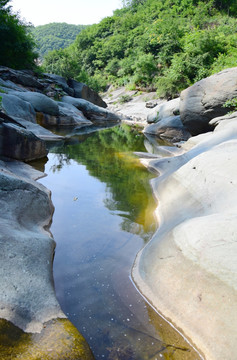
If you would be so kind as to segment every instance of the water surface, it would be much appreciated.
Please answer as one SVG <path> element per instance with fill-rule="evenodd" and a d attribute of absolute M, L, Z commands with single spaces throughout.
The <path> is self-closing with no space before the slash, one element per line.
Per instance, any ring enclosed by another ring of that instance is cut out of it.
<path fill-rule="evenodd" d="M 149 359 L 198 359 L 197 355 L 179 335 L 149 307 L 136 290 L 130 280 L 130 273 L 136 254 L 152 236 L 157 226 L 153 213 L 157 205 L 152 195 L 149 180 L 153 177 L 140 163 L 138 159 L 133 155 L 133 151 L 145 151 L 143 135 L 124 125 L 86 135 L 77 135 L 66 145 L 51 151 L 44 169 L 48 176 L 40 180 L 44 185 L 52 191 L 52 198 L 55 208 L 51 230 L 57 244 L 54 266 L 54 277 L 57 297 L 63 310 L 87 340 L 94 354 L 96 359 L 144 360 Z"/>

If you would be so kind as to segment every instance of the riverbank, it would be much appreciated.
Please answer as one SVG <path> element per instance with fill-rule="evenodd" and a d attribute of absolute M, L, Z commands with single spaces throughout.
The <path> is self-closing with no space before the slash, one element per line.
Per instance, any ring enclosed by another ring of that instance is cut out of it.
<path fill-rule="evenodd" d="M 160 175 L 152 182 L 152 186 L 159 203 L 156 213 L 160 226 L 154 237 L 137 256 L 132 272 L 134 280 L 139 289 L 153 306 L 187 336 L 208 360 L 234 359 L 236 351 L 237 307 L 237 267 L 235 259 L 237 248 L 236 238 L 237 188 L 236 178 L 237 168 L 236 164 L 237 144 L 237 114 L 230 119 L 221 121 L 214 131 L 194 137 L 181 146 L 182 155 L 160 158 L 141 158 L 142 163 L 149 169 Z"/>

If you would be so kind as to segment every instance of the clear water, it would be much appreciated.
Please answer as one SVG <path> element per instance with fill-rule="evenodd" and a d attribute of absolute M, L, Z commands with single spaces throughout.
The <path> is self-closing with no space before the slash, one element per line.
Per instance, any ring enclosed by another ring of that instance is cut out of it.
<path fill-rule="evenodd" d="M 96 132 L 92 134 L 75 136 L 68 144 L 60 148 L 55 148 L 49 155 L 44 171 L 49 175 L 39 181 L 52 191 L 52 198 L 55 208 L 51 230 L 57 244 L 54 265 L 54 274 L 56 294 L 62 308 L 68 317 L 84 336 L 88 342 L 96 359 L 122 359 L 126 360 L 165 359 L 198 359 L 197 355 L 170 326 L 165 323 L 146 303 L 135 289 L 130 279 L 131 268 L 137 253 L 152 236 L 157 226 L 153 213 L 156 206 L 149 183 L 152 176 L 140 163 L 138 159 L 133 155 L 133 151 L 146 151 L 142 135 L 126 126 L 118 126 L 114 128 Z"/>

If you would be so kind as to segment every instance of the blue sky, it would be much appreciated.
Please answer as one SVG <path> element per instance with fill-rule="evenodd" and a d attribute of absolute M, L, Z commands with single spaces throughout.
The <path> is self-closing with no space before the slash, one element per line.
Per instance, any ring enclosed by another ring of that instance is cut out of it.
<path fill-rule="evenodd" d="M 39 0 L 11 0 L 10 4 L 14 12 L 20 12 L 20 17 L 36 26 L 46 24 L 52 22 L 65 22 L 71 24 L 90 24 L 97 23 L 104 17 L 112 15 L 114 10 L 122 7 L 122 0 Z"/>

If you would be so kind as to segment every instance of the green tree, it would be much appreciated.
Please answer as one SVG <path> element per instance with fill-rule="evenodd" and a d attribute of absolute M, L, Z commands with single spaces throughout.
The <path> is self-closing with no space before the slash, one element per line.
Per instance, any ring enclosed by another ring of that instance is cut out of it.
<path fill-rule="evenodd" d="M 29 31 L 29 26 L 23 23 L 17 15 L 13 14 L 10 6 L 8 6 L 9 0 L 0 0 L 0 42 L 1 46 L 0 59 L 0 65 L 11 67 L 17 69 L 27 68 L 29 69 L 35 66 L 34 62 L 38 55 L 33 50 L 35 45 L 31 35 Z"/>

